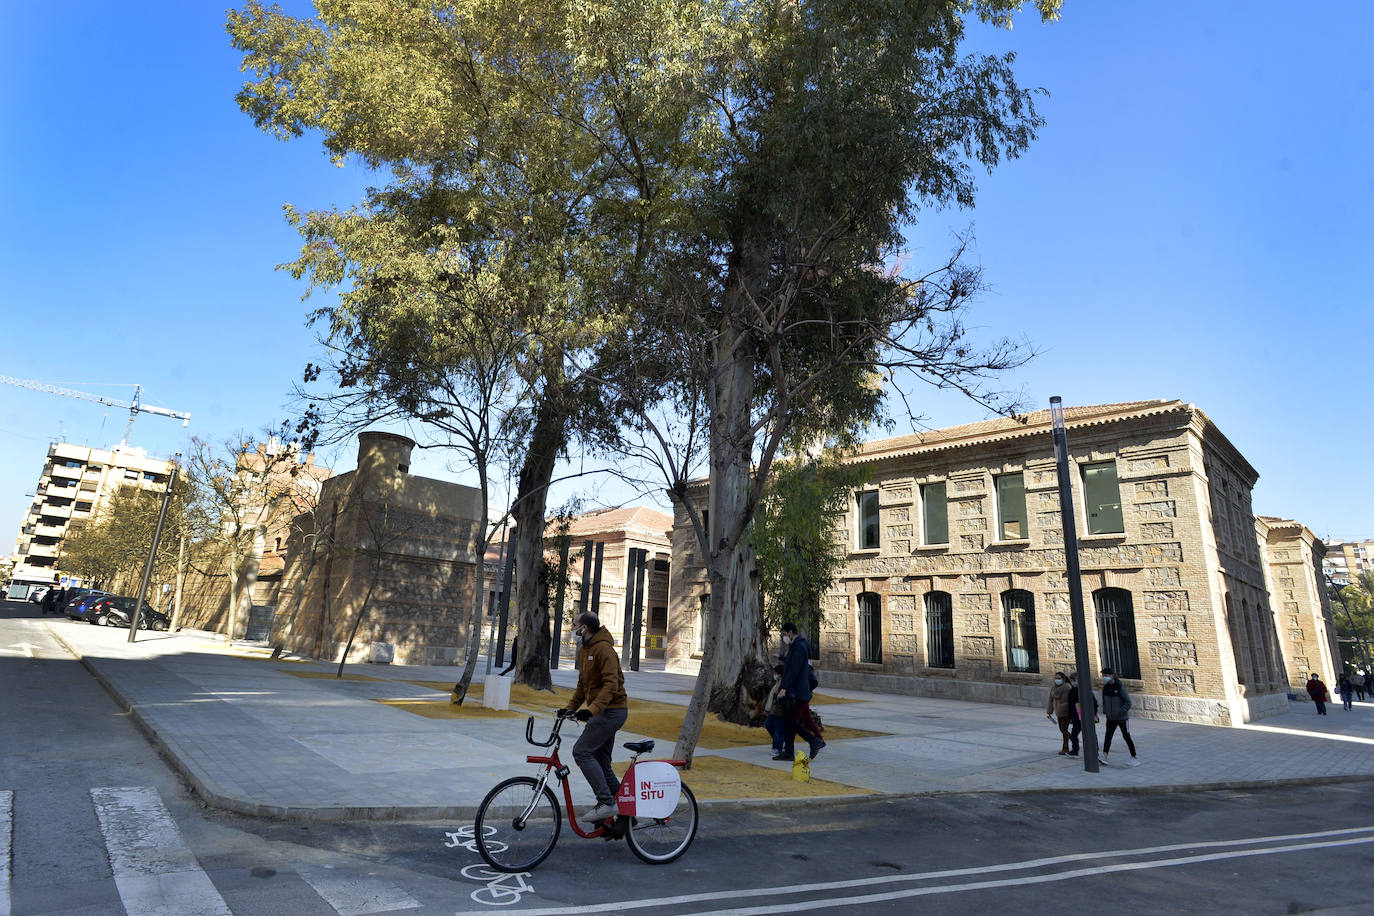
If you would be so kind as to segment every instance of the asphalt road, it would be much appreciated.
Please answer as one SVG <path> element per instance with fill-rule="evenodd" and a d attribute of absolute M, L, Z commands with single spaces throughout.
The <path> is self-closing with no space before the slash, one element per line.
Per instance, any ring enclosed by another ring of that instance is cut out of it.
<path fill-rule="evenodd" d="M 579 839 L 566 829 L 556 851 L 532 875 L 491 874 L 470 847 L 470 824 L 298 824 L 232 816 L 201 806 L 84 669 L 43 632 L 35 607 L 6 602 L 0 613 L 0 913 L 152 913 L 171 893 L 176 913 L 316 914 L 500 912 L 781 913 L 1056 913 L 1064 912 L 1253 914 L 1374 912 L 1374 786 L 1363 783 L 1239 792 L 1073 795 L 985 795 L 749 809 L 720 805 L 704 808 L 697 841 L 680 862 L 656 868 L 642 863 L 621 843 Z"/>

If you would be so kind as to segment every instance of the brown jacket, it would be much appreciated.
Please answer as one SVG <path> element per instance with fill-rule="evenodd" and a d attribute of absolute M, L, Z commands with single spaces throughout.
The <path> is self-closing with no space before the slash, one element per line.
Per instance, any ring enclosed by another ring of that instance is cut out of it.
<path fill-rule="evenodd" d="M 1046 712 L 1060 718 L 1068 718 L 1071 714 L 1069 703 L 1069 694 L 1072 687 L 1066 682 L 1058 686 L 1052 687 L 1047 703 Z"/>
<path fill-rule="evenodd" d="M 603 625 L 578 651 L 577 655 L 580 668 L 578 685 L 566 708 L 570 711 L 577 711 L 585 702 L 593 716 L 608 708 L 628 708 L 628 698 L 624 688 L 623 675 L 612 635 Z"/>

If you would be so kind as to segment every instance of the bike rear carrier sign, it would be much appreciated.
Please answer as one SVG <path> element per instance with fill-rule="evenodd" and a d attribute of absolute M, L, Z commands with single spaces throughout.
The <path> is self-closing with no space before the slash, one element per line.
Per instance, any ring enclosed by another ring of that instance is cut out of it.
<path fill-rule="evenodd" d="M 669 763 L 662 761 L 634 762 L 622 781 L 617 803 L 619 814 L 627 816 L 662 818 L 670 816 L 677 807 L 681 791 L 681 781 L 677 769 Z"/>

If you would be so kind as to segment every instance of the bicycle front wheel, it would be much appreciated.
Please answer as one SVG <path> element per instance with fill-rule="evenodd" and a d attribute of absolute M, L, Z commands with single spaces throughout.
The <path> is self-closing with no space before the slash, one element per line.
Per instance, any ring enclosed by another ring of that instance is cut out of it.
<path fill-rule="evenodd" d="M 523 872 L 536 867 L 552 852 L 561 831 L 560 805 L 547 785 L 540 791 L 540 781 L 530 777 L 517 777 L 502 782 L 490 791 L 479 807 L 474 826 L 474 835 L 481 858 L 492 868 L 507 873 Z"/>
<path fill-rule="evenodd" d="M 665 864 L 673 861 L 683 854 L 693 841 L 698 828 L 698 809 L 695 797 L 687 785 L 683 782 L 677 805 L 669 817 L 661 818 L 631 817 L 627 819 L 626 839 L 632 851 L 643 861 L 652 864 Z"/>

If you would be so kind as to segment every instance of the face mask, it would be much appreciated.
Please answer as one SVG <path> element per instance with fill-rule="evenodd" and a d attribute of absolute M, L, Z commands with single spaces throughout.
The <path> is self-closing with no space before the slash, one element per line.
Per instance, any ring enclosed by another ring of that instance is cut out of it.
<path fill-rule="evenodd" d="M 792 644 L 794 637 L 790 635 L 782 635 L 782 642 L 784 646 L 789 646 Z"/>
<path fill-rule="evenodd" d="M 1113 677 L 1109 675 L 1104 675 L 1103 679 L 1105 683 L 1109 683 L 1113 681 Z"/>
<path fill-rule="evenodd" d="M 1060 679 L 1056 678 L 1054 682 L 1056 686 L 1062 685 L 1064 683 L 1062 679 Z"/>
<path fill-rule="evenodd" d="M 584 630 L 579 628 L 574 634 L 574 642 L 576 646 L 581 647 L 584 643 Z"/>

